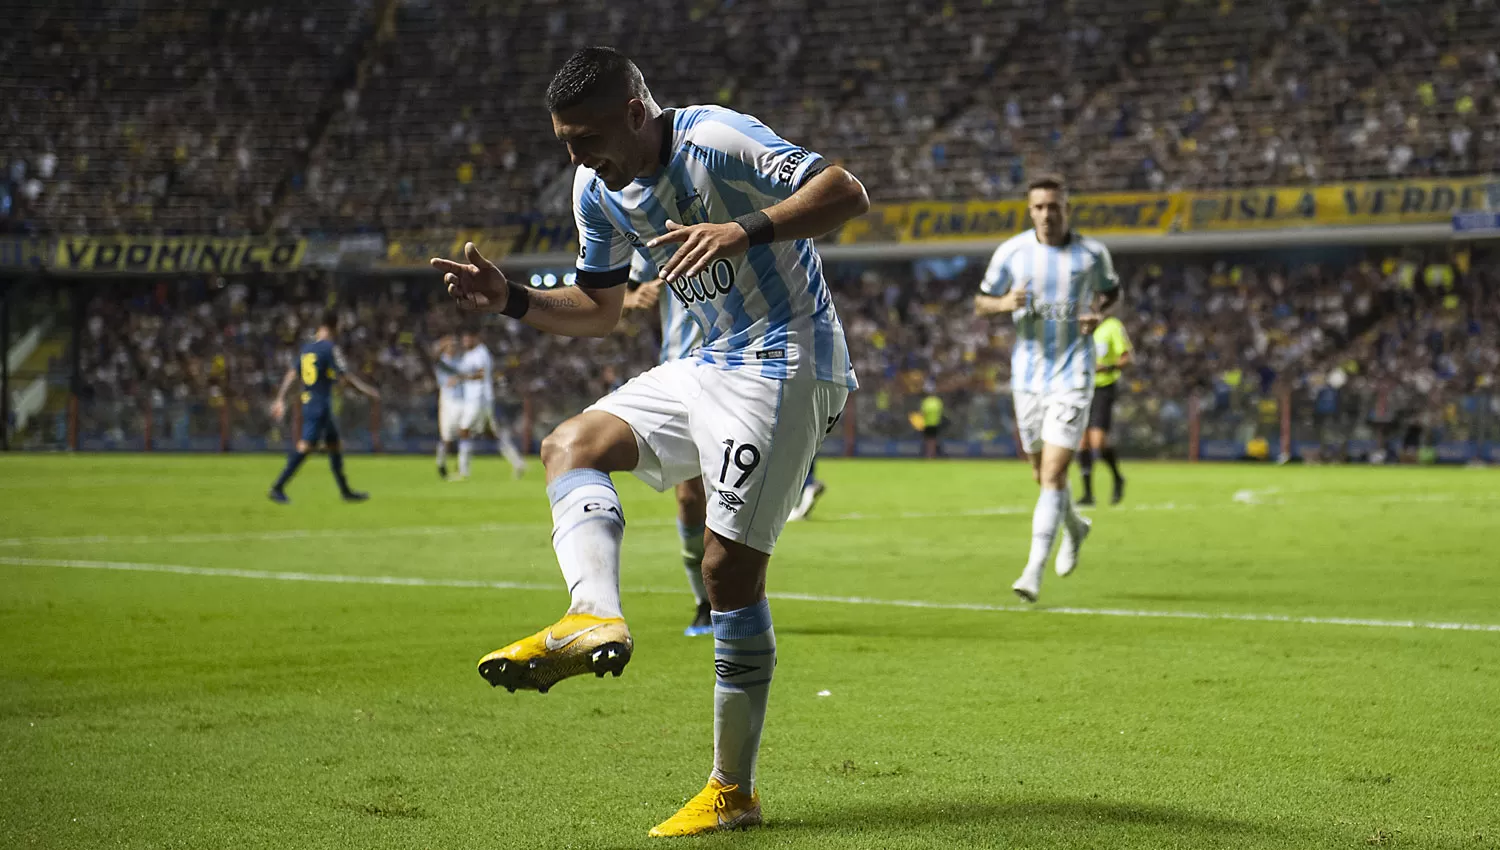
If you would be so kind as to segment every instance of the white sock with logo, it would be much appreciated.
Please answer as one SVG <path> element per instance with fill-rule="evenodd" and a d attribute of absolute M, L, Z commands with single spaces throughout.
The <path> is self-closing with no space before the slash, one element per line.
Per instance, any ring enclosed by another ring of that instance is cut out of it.
<path fill-rule="evenodd" d="M 547 486 L 554 523 L 552 539 L 555 552 L 572 600 L 568 613 L 583 613 L 607 618 L 622 617 L 619 586 L 620 552 L 625 522 L 617 493 L 607 473 L 591 469 L 576 469 L 563 474 Z"/>
<path fill-rule="evenodd" d="M 1023 574 L 1023 580 L 1039 582 L 1052 548 L 1063 515 L 1067 512 L 1065 491 L 1043 487 L 1034 510 L 1030 553 L 1027 565 Z"/>
<path fill-rule="evenodd" d="M 472 456 L 473 442 L 469 439 L 460 439 L 458 446 L 458 475 L 465 477 L 469 476 L 471 454 Z"/>
<path fill-rule="evenodd" d="M 715 743 L 713 778 L 727 785 L 738 785 L 741 792 L 753 792 L 756 765 L 767 706 L 770 683 L 776 666 L 775 641 L 768 601 L 763 600 L 756 605 L 728 612 L 711 612 L 715 641 L 714 739 Z"/>

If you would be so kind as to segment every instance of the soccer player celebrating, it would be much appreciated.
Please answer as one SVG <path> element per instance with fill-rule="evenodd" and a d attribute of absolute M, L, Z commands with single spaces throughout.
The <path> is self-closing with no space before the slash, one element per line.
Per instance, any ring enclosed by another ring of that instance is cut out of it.
<path fill-rule="evenodd" d="M 1131 364 L 1133 348 L 1123 323 L 1118 317 L 1110 316 L 1103 319 L 1092 335 L 1097 365 L 1096 386 L 1090 411 L 1089 424 L 1078 459 L 1084 492 L 1078 501 L 1078 505 L 1093 505 L 1093 459 L 1096 451 L 1109 467 L 1113 480 L 1111 504 L 1119 504 L 1124 496 L 1126 480 L 1120 473 L 1116 454 L 1109 440 L 1113 409 L 1122 368 Z"/>
<path fill-rule="evenodd" d="M 627 292 L 623 301 L 624 311 L 659 309 L 662 339 L 659 363 L 665 363 L 687 357 L 702 343 L 703 333 L 680 301 L 672 296 L 662 298 L 662 283 L 655 267 L 643 253 L 632 256 L 630 282 L 639 285 Z M 684 632 L 687 637 L 712 634 L 711 609 L 702 573 L 707 502 L 702 476 L 680 482 L 675 486 L 678 509 L 678 525 L 682 562 L 697 604 L 694 618 Z"/>
<path fill-rule="evenodd" d="M 453 335 L 445 335 L 438 342 L 434 367 L 435 378 L 438 386 L 438 415 L 439 439 L 436 451 L 437 470 L 440 478 L 448 478 L 447 461 L 448 454 L 456 451 L 459 434 L 459 421 L 462 410 L 463 388 L 460 376 L 458 341 Z"/>
<path fill-rule="evenodd" d="M 300 375 L 302 386 L 302 432 L 293 452 L 289 453 L 283 470 L 268 493 L 270 500 L 282 504 L 290 503 L 283 487 L 289 482 L 314 446 L 321 442 L 326 446 L 333 475 L 345 501 L 356 502 L 367 500 L 368 494 L 350 489 L 344 474 L 339 435 L 332 408 L 332 389 L 341 378 L 374 401 L 380 398 L 378 391 L 348 370 L 342 354 L 333 342 L 337 329 L 337 314 L 330 310 L 324 313 L 313 341 L 301 346 L 297 365 L 287 371 L 272 405 L 271 416 L 279 422 L 286 412 L 285 396 Z"/>
<path fill-rule="evenodd" d="M 1108 310 L 1118 298 L 1118 282 L 1108 251 L 1099 242 L 1075 234 L 1068 226 L 1066 187 L 1060 178 L 1048 176 L 1032 181 L 1027 191 L 1028 211 L 1035 228 L 1005 241 L 991 257 L 975 305 L 977 315 L 1012 314 L 1016 328 L 1011 377 L 1013 399 L 1021 440 L 1041 490 L 1034 512 L 1029 560 L 1012 590 L 1028 603 L 1038 600 L 1045 565 L 1060 526 L 1064 536 L 1054 565 L 1059 576 L 1066 576 L 1076 567 L 1080 548 L 1091 527 L 1088 520 L 1075 513 L 1068 491 L 1068 467 L 1082 439 L 1094 386 L 1094 349 L 1088 336 L 1100 321 L 1098 311 Z"/>
<path fill-rule="evenodd" d="M 660 490 L 701 475 L 708 495 L 703 570 L 715 640 L 714 759 L 708 782 L 679 812 L 651 830 L 653 836 L 688 835 L 755 825 L 762 819 L 754 772 L 777 650 L 764 584 L 769 560 L 813 456 L 856 384 L 843 332 L 811 240 L 868 211 L 869 201 L 859 180 L 821 156 L 785 141 L 754 118 L 712 105 L 663 110 L 653 100 L 637 67 L 615 50 L 590 46 L 570 57 L 546 91 L 554 128 L 577 167 L 573 204 L 581 246 L 576 287 L 544 292 L 511 283 L 469 243 L 464 261 L 432 260 L 461 307 L 502 313 L 543 331 L 575 336 L 607 335 L 619 320 L 632 250 L 646 254 L 660 272 L 665 296 L 681 301 L 705 334 L 692 356 L 657 365 L 558 427 L 541 446 L 554 522 L 552 541 L 573 603 L 560 622 L 482 658 L 479 671 L 492 685 L 544 691 L 567 676 L 621 672 L 634 646 L 621 612 L 619 581 L 620 542 L 626 523 L 609 473 L 628 471 Z"/>
<path fill-rule="evenodd" d="M 458 480 L 466 480 L 470 473 L 474 437 L 487 432 L 496 438 L 501 452 L 512 466 L 513 478 L 523 477 L 526 466 L 525 461 L 510 436 L 508 426 L 503 427 L 495 417 L 493 358 L 475 330 L 466 328 L 462 335 L 462 351 L 458 364 L 458 376 L 463 387 L 458 426 Z"/>

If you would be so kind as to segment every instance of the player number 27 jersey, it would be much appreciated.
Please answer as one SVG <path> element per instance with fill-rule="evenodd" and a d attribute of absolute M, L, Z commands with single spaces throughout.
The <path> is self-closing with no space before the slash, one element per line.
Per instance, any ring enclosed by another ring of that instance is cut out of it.
<path fill-rule="evenodd" d="M 1026 287 L 1025 305 L 1012 314 L 1017 329 L 1012 358 L 1012 391 L 1039 394 L 1071 390 L 1093 390 L 1095 375 L 1095 354 L 1091 338 L 1081 330 L 1079 315 L 1092 310 L 1095 293 L 1113 291 L 1119 283 L 1108 251 L 1099 241 L 1073 234 L 1059 247 L 1041 243 L 1032 229 L 1007 240 L 994 252 L 981 284 L 982 293 L 998 297 L 1018 286 Z"/>
<path fill-rule="evenodd" d="M 610 191 L 588 167 L 579 167 L 574 180 L 574 207 L 580 242 L 579 271 L 594 274 L 623 271 L 630 265 L 632 252 L 643 254 L 653 267 L 661 267 L 678 247 L 675 243 L 647 249 L 646 243 L 667 232 L 667 220 L 682 224 L 723 223 L 781 202 L 827 164 L 821 156 L 783 140 L 755 118 L 716 106 L 690 106 L 665 112 L 670 131 L 661 151 L 662 169 L 653 177 L 639 178 L 618 192 Z M 803 373 L 853 389 L 857 386 L 843 331 L 811 239 L 752 246 L 744 255 L 716 260 L 700 274 L 665 285 L 663 296 L 677 300 L 704 335 L 692 356 L 723 369 L 751 369 L 769 378 L 784 379 Z"/>

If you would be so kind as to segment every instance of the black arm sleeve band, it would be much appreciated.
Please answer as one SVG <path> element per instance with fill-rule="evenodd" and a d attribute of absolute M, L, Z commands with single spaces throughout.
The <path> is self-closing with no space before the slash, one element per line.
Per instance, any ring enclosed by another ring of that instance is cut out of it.
<path fill-rule="evenodd" d="M 628 282 L 630 271 L 630 266 L 623 266 L 619 268 L 601 272 L 576 269 L 576 284 L 582 288 L 593 289 L 603 289 L 610 288 Z"/>
<path fill-rule="evenodd" d="M 756 211 L 736 218 L 735 220 L 745 231 L 748 237 L 748 245 L 753 246 L 768 244 L 774 241 L 774 224 L 763 211 Z"/>
<path fill-rule="evenodd" d="M 514 282 L 509 282 L 506 306 L 500 313 L 514 319 L 522 319 L 529 309 L 530 296 L 528 287 Z"/>
<path fill-rule="evenodd" d="M 799 182 L 797 188 L 800 188 L 808 183 L 812 178 L 826 170 L 831 165 L 826 159 L 822 159 L 808 168 Z"/>

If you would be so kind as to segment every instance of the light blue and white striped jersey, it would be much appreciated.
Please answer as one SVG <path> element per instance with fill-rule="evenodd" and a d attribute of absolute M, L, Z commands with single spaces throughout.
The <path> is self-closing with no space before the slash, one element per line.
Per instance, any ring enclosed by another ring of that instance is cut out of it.
<path fill-rule="evenodd" d="M 477 399 L 482 403 L 492 403 L 494 394 L 493 363 L 490 353 L 484 343 L 479 343 L 474 348 L 464 352 L 460 360 L 460 370 L 465 374 L 482 373 L 482 378 L 462 380 L 465 401 Z"/>
<path fill-rule="evenodd" d="M 449 380 L 459 374 L 461 366 L 461 358 L 440 355 L 434 370 L 439 390 L 439 399 L 441 404 L 457 404 L 463 400 L 464 394 L 462 380 L 449 386 Z"/>
<path fill-rule="evenodd" d="M 660 364 L 686 357 L 702 344 L 704 333 L 681 302 L 669 292 L 664 292 L 658 300 L 662 337 L 659 360 Z M 660 272 L 644 253 L 637 252 L 632 256 L 630 282 L 643 283 L 656 279 Z"/>
<path fill-rule="evenodd" d="M 646 243 L 665 232 L 668 219 L 682 224 L 725 223 L 783 201 L 827 163 L 821 156 L 783 140 L 755 118 L 716 106 L 689 106 L 664 113 L 671 132 L 664 135 L 660 173 L 636 180 L 617 193 L 607 189 L 590 168 L 578 167 L 574 185 L 574 205 L 581 249 L 578 265 L 580 286 L 610 286 L 624 282 L 633 249 L 659 268 L 679 246 L 671 244 L 648 250 Z M 705 336 L 693 356 L 723 369 L 752 369 L 769 378 L 784 379 L 803 373 L 853 389 L 857 386 L 845 338 L 811 239 L 755 246 L 739 257 L 719 259 L 698 276 L 668 284 L 665 290 L 691 314 Z"/>
<path fill-rule="evenodd" d="M 1011 377 L 1013 391 L 1039 394 L 1067 390 L 1093 390 L 1096 358 L 1090 336 L 1081 332 L 1078 315 L 1091 309 L 1095 293 L 1113 291 L 1119 284 L 1108 250 L 1098 241 L 1071 233 L 1063 246 L 1049 246 L 1041 243 L 1033 229 L 1006 240 L 994 253 L 983 278 L 980 291 L 988 295 L 999 296 L 1018 286 L 1024 286 L 1029 294 L 1023 308 L 1012 313 L 1016 328 Z"/>

